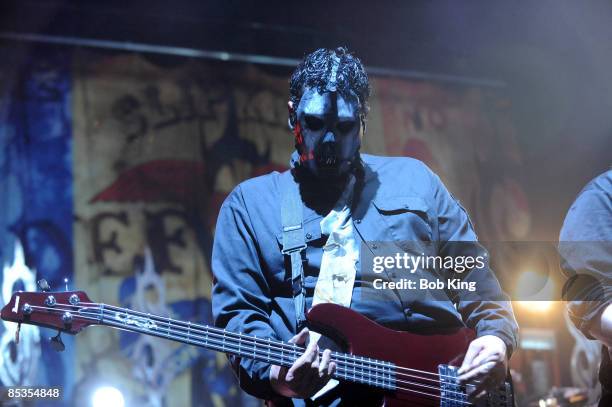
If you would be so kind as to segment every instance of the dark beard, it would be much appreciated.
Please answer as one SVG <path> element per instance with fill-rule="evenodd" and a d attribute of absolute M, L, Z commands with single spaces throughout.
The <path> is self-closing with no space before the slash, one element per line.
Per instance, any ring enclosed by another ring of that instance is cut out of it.
<path fill-rule="evenodd" d="M 351 173 L 359 180 L 363 178 L 364 171 L 363 164 L 357 151 L 356 158 L 352 160 L 350 168 L 348 172 L 339 174 L 336 170 L 318 176 L 313 174 L 310 170 L 302 166 L 296 166 L 293 171 L 297 181 L 300 185 L 300 192 L 305 205 L 324 217 L 330 211 L 331 211 L 343 192 L 347 182 L 348 178 Z"/>

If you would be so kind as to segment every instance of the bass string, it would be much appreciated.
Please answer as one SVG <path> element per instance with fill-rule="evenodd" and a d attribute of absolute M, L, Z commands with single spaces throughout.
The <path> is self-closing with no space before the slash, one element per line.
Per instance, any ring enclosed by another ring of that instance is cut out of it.
<path fill-rule="evenodd" d="M 276 346 L 292 351 L 297 352 L 304 349 L 294 344 L 290 344 L 278 341 L 274 341 L 236 333 L 218 328 L 196 324 L 189 325 L 185 322 L 157 316 L 142 312 L 106 305 L 103 310 L 98 303 L 88 303 L 104 311 L 108 309 L 153 319 L 161 323 L 165 324 L 164 320 L 168 319 L 175 322 L 175 326 L 182 325 L 188 327 L 186 328 L 207 330 L 210 332 L 216 332 L 221 335 L 232 338 L 237 338 L 242 341 L 246 342 L 251 341 L 266 347 Z M 424 377 L 415 375 L 417 373 L 426 374 L 435 377 L 440 377 L 452 379 L 456 379 L 456 376 L 442 375 L 416 369 L 406 368 L 389 363 L 347 354 L 346 353 L 332 352 L 332 356 L 337 360 L 342 359 L 356 369 L 371 369 L 367 364 L 374 366 L 374 370 L 387 374 L 389 369 L 395 369 L 397 374 L 405 376 L 433 382 L 440 383 L 440 381 L 433 378 Z M 414 374 L 399 372 L 396 370 L 403 370 Z M 478 381 L 473 382 L 478 384 Z"/>
<path fill-rule="evenodd" d="M 442 377 L 451 379 L 455 379 L 455 376 L 447 375 L 441 375 L 437 373 L 415 369 L 400 366 L 390 365 L 389 363 L 370 359 L 360 361 L 360 357 L 343 353 L 335 352 L 331 354 L 336 357 L 340 357 L 358 366 L 362 366 L 364 362 L 376 366 L 382 366 L 383 369 L 392 367 L 398 370 L 429 375 L 435 377 Z M 236 333 L 219 328 L 197 324 L 190 324 L 191 328 L 198 327 L 211 331 L 215 331 L 229 337 L 237 337 L 241 339 L 251 340 L 260 343 L 265 346 L 268 346 L 268 341 L 264 339 L 242 334 Z M 142 312 L 127 309 L 110 305 L 103 305 L 103 310 L 100 303 L 80 303 L 91 305 L 103 311 L 108 309 L 144 317 L 151 318 L 163 323 L 166 318 Z M 282 347 L 290 349 L 294 348 L 301 349 L 296 345 L 278 341 L 269 341 L 270 343 L 274 342 L 276 346 Z M 180 325 L 186 326 L 189 324 L 182 321 L 169 319 Z M 479 383 L 479 381 L 475 381 L 472 383 Z M 422 379 L 427 379 L 423 377 Z"/>
<path fill-rule="evenodd" d="M 186 327 L 188 329 L 209 331 L 208 334 L 216 333 L 225 337 L 232 338 L 237 338 L 246 344 L 250 341 L 263 347 L 280 347 L 289 352 L 299 352 L 304 349 L 296 345 L 254 337 L 248 335 L 238 334 L 218 328 L 196 324 L 186 323 L 182 321 L 161 317 L 147 313 L 96 303 L 89 303 L 85 302 L 80 304 L 86 304 L 94 306 L 92 310 L 98 312 L 102 315 L 107 310 L 112 310 L 124 313 L 148 318 L 166 325 L 171 325 L 164 320 L 174 321 L 175 328 L 181 326 Z M 337 359 L 333 361 L 339 362 L 340 358 L 344 359 L 343 363 L 347 363 L 356 370 L 358 368 L 361 370 L 367 369 L 372 370 L 370 366 L 366 366 L 364 362 L 374 366 L 374 370 L 383 374 L 389 374 L 389 370 L 384 369 L 396 369 L 395 374 L 401 376 L 423 380 L 427 380 L 439 384 L 439 380 L 408 373 L 404 373 L 397 370 L 403 370 L 418 373 L 424 373 L 436 377 L 444 377 L 456 380 L 456 376 L 441 375 L 430 372 L 396 366 L 387 362 L 382 362 L 342 353 L 334 352 L 331 356 Z M 55 306 L 66 306 L 70 308 L 61 310 L 74 311 L 75 305 L 65 304 L 60 303 Z M 473 381 L 470 383 L 478 383 L 478 381 Z"/>
<path fill-rule="evenodd" d="M 291 351 L 298 351 L 304 349 L 294 344 L 291 344 L 280 341 L 274 341 L 234 332 L 229 331 L 219 328 L 204 325 L 187 323 L 183 321 L 161 317 L 147 313 L 127 309 L 110 305 L 103 305 L 105 309 L 123 312 L 149 318 L 152 318 L 163 324 L 166 319 L 172 321 L 178 325 L 186 326 L 192 328 L 201 329 L 211 331 L 215 331 L 221 335 L 237 338 L 242 341 L 253 341 L 263 346 L 271 346 L 273 342 L 275 346 L 282 347 Z M 443 375 L 436 373 L 394 365 L 389 362 L 381 361 L 338 352 L 332 352 L 332 356 L 337 359 L 342 358 L 348 363 L 357 368 L 366 368 L 365 363 L 375 366 L 375 369 L 384 373 L 389 373 L 384 369 L 395 369 L 397 374 L 403 375 L 407 377 L 417 378 L 423 380 L 428 380 L 439 384 L 441 381 L 433 378 L 437 377 L 451 379 L 456 379 L 456 376 L 448 375 Z M 89 304 L 101 309 L 99 303 L 83 303 Z M 430 378 L 414 375 L 417 374 L 425 374 L 434 377 Z M 472 380 L 470 384 L 477 384 L 481 382 L 477 380 Z M 405 374 L 401 371 L 410 372 Z"/>
<path fill-rule="evenodd" d="M 433 394 L 411 388 L 399 386 L 396 385 L 388 390 L 393 390 L 411 393 L 450 401 L 467 405 L 474 405 L 466 401 L 439 395 L 441 394 Z M 212 348 L 216 346 L 217 350 L 228 352 L 227 345 L 223 346 L 218 344 L 212 345 L 206 342 L 202 342 L 195 340 L 189 340 L 194 344 L 205 344 Z M 66 310 L 48 307 L 32 306 L 33 309 L 36 308 L 48 311 L 61 313 Z M 77 315 L 73 317 L 84 320 L 98 322 L 99 318 Z M 108 325 L 119 328 L 125 328 L 125 323 L 112 321 L 111 323 L 107 322 Z M 268 358 L 273 362 L 283 363 L 285 359 L 278 358 L 278 353 L 274 353 L 274 357 Z M 135 329 L 136 330 L 143 333 L 152 333 L 149 329 L 145 328 Z M 399 383 L 424 386 L 420 383 L 408 382 L 400 380 Z M 465 397 L 464 393 L 445 391 L 445 393 L 454 393 L 458 394 L 462 397 Z M 345 373 L 346 378 L 350 378 L 351 374 L 349 373 Z M 166 335 L 159 332 L 159 336 L 166 337 Z M 438 390 L 440 389 L 429 386 L 428 388 Z M 173 335 L 170 335 L 175 338 L 180 338 Z M 367 381 L 362 379 L 364 383 L 368 383 Z"/>
<path fill-rule="evenodd" d="M 422 394 L 440 398 L 439 394 L 426 393 L 412 388 L 393 385 L 391 383 L 385 386 L 381 384 L 378 386 L 388 390 L 395 390 L 411 392 L 416 392 Z M 211 340 L 209 334 L 209 338 L 203 342 L 211 348 L 210 342 L 216 342 L 216 348 L 221 351 L 226 352 L 237 351 L 238 349 L 237 345 L 223 343 L 219 345 L 220 340 Z M 279 355 L 278 351 L 273 352 L 263 352 L 267 361 L 278 362 L 282 363 L 286 362 L 282 354 Z M 392 380 L 392 382 L 398 382 L 406 385 L 422 387 L 429 390 L 439 391 L 439 388 L 425 385 L 420 383 L 400 380 Z M 350 379 L 352 375 L 350 371 L 339 369 L 338 374 L 346 379 Z M 360 377 L 361 382 L 365 384 L 376 384 L 378 379 Z M 447 390 L 445 393 L 453 393 L 462 398 L 466 396 L 465 393 Z M 124 327 L 123 323 L 113 321 L 111 326 Z M 445 396 L 441 399 L 462 402 L 454 398 Z M 201 344 L 202 342 L 191 339 L 190 342 L 196 344 Z M 380 381 L 388 380 L 389 379 L 381 376 Z M 166 335 L 160 332 L 161 337 L 166 337 Z M 251 355 L 247 352 L 246 354 L 247 357 Z M 146 328 L 142 329 L 146 332 Z M 292 362 L 295 361 L 295 356 Z M 255 350 L 253 354 L 255 357 Z"/>

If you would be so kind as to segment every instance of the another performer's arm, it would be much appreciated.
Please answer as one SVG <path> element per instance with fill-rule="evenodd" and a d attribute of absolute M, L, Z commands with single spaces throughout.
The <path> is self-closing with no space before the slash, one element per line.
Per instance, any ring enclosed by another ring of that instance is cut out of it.
<path fill-rule="evenodd" d="M 599 314 L 594 318 L 590 325 L 589 333 L 595 338 L 601 341 L 605 345 L 607 346 L 612 358 L 612 304 L 608 304 L 606 308 Z"/>
<path fill-rule="evenodd" d="M 561 268 L 568 278 L 563 290 L 564 299 L 568 300 L 568 312 L 571 319 L 576 326 L 585 336 L 599 340 L 610 349 L 612 348 L 612 171 L 608 171 L 594 180 L 583 189 L 569 210 L 560 233 L 559 252 L 561 260 Z"/>

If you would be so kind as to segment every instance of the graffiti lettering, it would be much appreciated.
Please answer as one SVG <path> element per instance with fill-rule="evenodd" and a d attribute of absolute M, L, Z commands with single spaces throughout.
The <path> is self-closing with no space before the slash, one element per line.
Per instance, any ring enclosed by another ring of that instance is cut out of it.
<path fill-rule="evenodd" d="M 409 106 L 404 109 L 403 114 L 403 123 L 407 128 L 412 129 L 418 132 L 423 131 L 443 131 L 446 127 L 446 115 L 445 111 L 439 108 L 422 105 L 418 105 L 416 106 Z"/>
<path fill-rule="evenodd" d="M 187 224 L 187 220 L 183 212 L 173 209 L 165 209 L 158 212 L 145 211 L 147 240 L 151 248 L 153 254 L 155 265 L 158 270 L 175 273 L 181 273 L 181 268 L 172 263 L 170 256 L 169 249 L 171 245 L 175 245 L 185 249 L 186 243 L 184 237 L 184 227 L 176 227 L 173 231 L 169 231 L 166 222 L 172 218 L 177 218 Z"/>
<path fill-rule="evenodd" d="M 91 237 L 94 253 L 94 258 L 97 263 L 103 264 L 105 263 L 104 258 L 105 252 L 112 251 L 118 254 L 122 253 L 122 250 L 117 242 L 118 231 L 112 230 L 108 239 L 103 239 L 102 232 L 102 224 L 111 221 L 115 221 L 125 226 L 129 225 L 127 213 L 122 211 L 118 213 L 106 212 L 101 212 L 92 219 Z M 114 270 L 107 269 L 105 273 L 112 274 L 116 274 Z"/>
<path fill-rule="evenodd" d="M 144 220 L 145 240 L 152 250 L 156 271 L 179 274 L 183 272 L 182 268 L 173 261 L 173 250 L 180 249 L 187 249 L 186 228 L 188 224 L 186 215 L 183 211 L 171 208 L 167 208 L 157 211 L 144 210 Z M 135 245 L 128 248 L 121 244 L 122 239 L 127 239 L 134 232 L 129 228 L 133 221 L 126 211 L 114 212 L 105 211 L 98 214 L 91 220 L 91 240 L 95 262 L 104 266 L 104 273 L 119 275 L 131 274 L 132 270 L 117 270 L 110 266 L 111 260 L 110 255 L 118 255 L 122 254 L 130 259 L 134 259 L 141 254 L 139 246 Z M 135 221 L 136 227 L 140 223 Z"/>
<path fill-rule="evenodd" d="M 140 110 L 141 104 L 137 98 L 130 94 L 127 94 L 117 99 L 111 107 L 111 112 L 114 118 L 118 120 L 123 127 L 121 131 L 126 135 L 128 142 L 131 142 L 145 135 L 148 130 L 148 125 L 146 117 Z"/>

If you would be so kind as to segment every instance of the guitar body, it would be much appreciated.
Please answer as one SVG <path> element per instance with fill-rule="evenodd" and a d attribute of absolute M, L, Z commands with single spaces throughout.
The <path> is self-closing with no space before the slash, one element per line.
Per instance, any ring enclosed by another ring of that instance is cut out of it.
<path fill-rule="evenodd" d="M 348 308 L 333 304 L 319 304 L 312 308 L 307 315 L 310 328 L 332 339 L 345 348 L 348 353 L 391 362 L 398 366 L 402 366 L 421 371 L 438 373 L 438 365 L 447 365 L 460 366 L 469 344 L 475 335 L 471 329 L 462 328 L 448 335 L 421 335 L 389 329 L 378 324 Z M 381 392 L 379 397 L 386 407 L 410 406 L 435 406 L 446 405 L 438 399 L 405 392 Z M 342 385 L 351 387 L 347 394 L 355 394 L 357 400 L 369 400 L 360 405 L 371 405 L 373 388 L 369 387 L 343 383 Z M 423 383 L 427 386 L 428 381 L 407 378 L 406 380 Z M 440 394 L 439 390 L 423 388 L 428 393 Z M 459 406 L 462 404 L 446 404 Z"/>

